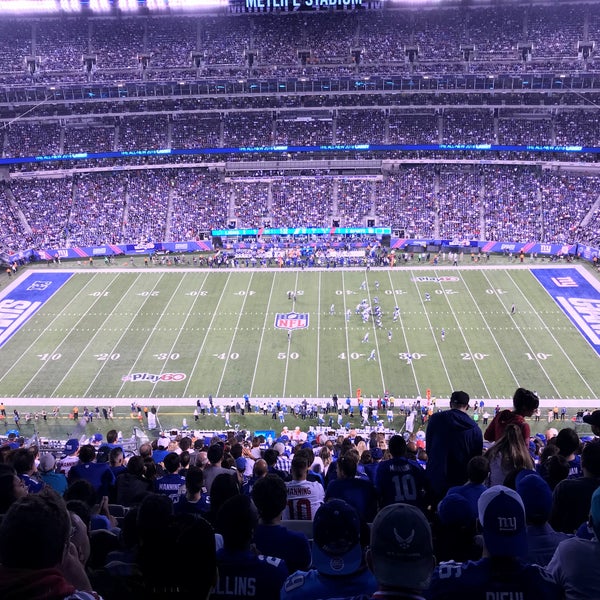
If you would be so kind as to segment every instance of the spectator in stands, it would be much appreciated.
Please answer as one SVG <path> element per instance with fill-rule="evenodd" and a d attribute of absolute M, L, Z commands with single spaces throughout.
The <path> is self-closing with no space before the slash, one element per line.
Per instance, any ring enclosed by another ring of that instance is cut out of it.
<path fill-rule="evenodd" d="M 251 544 L 258 522 L 258 514 L 249 497 L 244 495 L 236 495 L 223 503 L 218 512 L 216 522 L 216 530 L 222 534 L 224 547 L 217 552 L 218 582 L 211 595 L 211 599 L 224 598 L 236 599 L 247 594 L 263 600 L 279 600 L 281 587 L 287 575 L 287 568 L 284 561 L 278 558 L 261 555 L 251 549 Z"/>
<path fill-rule="evenodd" d="M 466 498 L 471 509 L 471 513 L 475 519 L 477 516 L 477 504 L 480 496 L 487 488 L 486 484 L 489 478 L 490 470 L 489 460 L 484 456 L 474 456 L 469 462 L 467 466 L 467 472 L 468 482 L 462 485 L 449 488 L 447 494 L 458 494 Z"/>
<path fill-rule="evenodd" d="M 302 533 L 290 530 L 281 525 L 282 514 L 287 505 L 287 490 L 286 485 L 278 476 L 270 474 L 256 482 L 252 490 L 252 498 L 258 511 L 259 523 L 254 534 L 254 542 L 259 552 L 264 555 L 283 559 L 290 575 L 299 570 L 306 570 L 310 567 L 311 561 L 310 545 L 306 536 Z"/>
<path fill-rule="evenodd" d="M 293 456 L 291 467 L 291 481 L 285 483 L 287 490 L 287 507 L 285 511 L 285 519 L 312 520 L 317 510 L 324 500 L 325 492 L 321 483 L 317 481 L 308 481 L 309 462 L 304 454 L 298 452 Z"/>
<path fill-rule="evenodd" d="M 569 464 L 569 471 L 568 478 L 574 478 L 583 476 L 581 465 L 581 457 L 579 453 L 581 442 L 577 433 L 573 428 L 565 427 L 559 431 L 557 436 L 554 439 L 554 443 L 559 449 L 558 454 L 566 459 Z"/>
<path fill-rule="evenodd" d="M 252 475 L 248 481 L 244 484 L 242 490 L 245 495 L 250 495 L 253 487 L 256 482 L 260 479 L 264 477 L 268 474 L 268 466 L 265 460 L 261 458 L 255 460 L 253 467 Z"/>
<path fill-rule="evenodd" d="M 527 446 L 523 438 L 519 426 L 511 423 L 506 426 L 502 435 L 487 452 L 486 456 L 489 462 L 490 468 L 489 486 L 506 485 L 505 482 L 508 476 L 523 469 L 534 470 L 534 463 Z"/>
<path fill-rule="evenodd" d="M 357 477 L 357 470 L 359 457 L 357 451 L 348 451 L 336 461 L 337 477 L 328 484 L 325 495 L 325 503 L 335 498 L 343 500 L 352 506 L 357 512 L 361 520 L 366 523 L 372 522 L 377 510 L 377 493 L 375 487 L 367 478 Z"/>
<path fill-rule="evenodd" d="M 287 578 L 281 590 L 281 600 L 315 600 L 361 594 L 372 594 L 376 589 L 377 585 L 372 573 L 367 570 L 364 555 L 362 539 L 367 544 L 368 540 L 356 510 L 343 500 L 335 499 L 322 505 L 318 510 L 313 521 L 312 569 L 305 571 L 298 571 Z"/>
<path fill-rule="evenodd" d="M 209 512 L 210 506 L 209 498 L 203 484 L 203 471 L 198 467 L 190 467 L 185 477 L 185 493 L 180 495 L 175 503 L 174 510 L 175 514 L 188 514 L 205 515 Z"/>
<path fill-rule="evenodd" d="M 47 599 L 74 600 L 93 600 L 99 598 L 92 590 L 91 584 L 77 555 L 77 550 L 70 540 L 72 526 L 70 517 L 63 500 L 53 490 L 46 490 L 38 494 L 31 494 L 16 501 L 5 516 L 0 527 L 0 597 L 6 600 L 25 598 L 29 600 Z M 32 543 L 35 543 L 35 551 L 32 551 Z"/>
<path fill-rule="evenodd" d="M 426 433 L 426 445 L 428 456 L 428 460 L 426 472 L 432 491 L 438 501 L 444 496 L 449 487 L 463 484 L 467 479 L 467 465 L 472 456 L 482 455 L 483 443 L 481 430 L 469 415 L 469 395 L 463 391 L 454 391 L 450 398 L 450 410 L 434 413 L 429 420 Z"/>
<path fill-rule="evenodd" d="M 546 566 L 552 557 L 559 543 L 570 537 L 568 534 L 554 531 L 548 522 L 552 508 L 552 492 L 548 484 L 538 475 L 522 471 L 523 476 L 518 475 L 516 482 L 516 491 L 520 495 L 524 505 L 527 524 L 527 536 L 528 548 L 527 561 L 542 566 Z"/>
<path fill-rule="evenodd" d="M 5 514 L 13 503 L 20 498 L 28 494 L 28 488 L 22 479 L 18 477 L 14 469 L 8 465 L 3 465 L 0 471 L 0 515 Z"/>
<path fill-rule="evenodd" d="M 224 455 L 224 447 L 222 443 L 218 442 L 213 444 L 208 448 L 207 453 L 208 464 L 204 468 L 204 486 L 209 494 L 211 494 L 212 483 L 218 475 L 226 474 L 237 479 L 237 475 L 231 470 L 221 466 Z"/>
<path fill-rule="evenodd" d="M 45 452 L 40 458 L 38 471 L 40 479 L 43 483 L 55 490 L 59 495 L 63 495 L 68 486 L 67 480 L 64 474 L 55 472 L 56 460 L 53 454 L 49 452 Z"/>
<path fill-rule="evenodd" d="M 590 506 L 589 523 L 596 536 L 591 540 L 583 539 L 579 537 L 573 537 L 560 543 L 546 569 L 558 583 L 564 588 L 566 600 L 573 600 L 581 598 L 600 598 L 600 579 L 597 567 L 600 556 L 600 489 L 596 489 L 592 495 Z"/>
<path fill-rule="evenodd" d="M 166 474 L 155 480 L 155 492 L 161 494 L 168 496 L 174 503 L 179 497 L 179 496 L 185 488 L 185 477 L 178 473 L 180 465 L 180 459 L 178 454 L 174 452 L 170 452 L 164 459 L 164 465 Z"/>
<path fill-rule="evenodd" d="M 406 441 L 402 435 L 393 435 L 388 442 L 388 449 L 391 455 L 391 459 L 383 461 L 379 464 L 375 474 L 375 486 L 378 498 L 379 508 L 398 502 L 414 505 L 425 511 L 430 502 L 429 483 L 425 471 L 417 462 L 406 458 Z"/>
<path fill-rule="evenodd" d="M 429 600 L 463 600 L 467 598 L 474 600 L 505 597 L 521 598 L 524 600 L 540 598 L 547 600 L 562 598 L 562 590 L 558 585 L 550 581 L 542 567 L 526 563 L 523 559 L 527 553 L 527 541 L 525 512 L 521 498 L 515 491 L 499 484 L 489 489 L 481 495 L 478 505 L 478 518 L 482 527 L 484 547 L 483 558 L 476 562 L 459 563 L 449 562 L 440 563 L 435 569 L 428 595 Z"/>
<path fill-rule="evenodd" d="M 400 600 L 409 598 L 413 600 L 424 600 L 425 593 L 428 588 L 435 565 L 435 557 L 433 552 L 432 535 L 429 524 L 422 511 L 415 506 L 401 503 L 395 503 L 387 506 L 378 513 L 371 527 L 371 541 L 366 553 L 366 560 L 369 570 L 375 575 L 378 591 L 372 596 L 372 600 L 383 597 L 392 600 Z"/>
<path fill-rule="evenodd" d="M 266 461 L 269 473 L 275 474 L 282 478 L 286 482 L 291 481 L 291 475 L 289 471 L 285 471 L 277 468 L 277 464 L 280 457 L 278 451 L 274 448 L 270 448 L 264 451 L 264 460 Z"/>
<path fill-rule="evenodd" d="M 591 426 L 592 432 L 596 437 L 600 437 L 600 410 L 596 410 L 591 413 L 583 416 L 583 421 Z"/>
<path fill-rule="evenodd" d="M 131 456 L 127 464 L 126 472 L 119 475 L 116 480 L 116 503 L 129 507 L 141 502 L 146 495 L 154 490 L 154 483 L 145 477 L 145 464 L 143 456 Z"/>
<path fill-rule="evenodd" d="M 581 465 L 584 477 L 563 480 L 556 486 L 553 492 L 553 505 L 550 523 L 555 530 L 567 533 L 574 533 L 581 524 L 586 521 L 589 514 L 592 495 L 600 484 L 600 441 L 591 441 L 584 446 L 581 456 Z"/>
<path fill-rule="evenodd" d="M 25 448 L 20 448 L 15 450 L 12 457 L 12 464 L 18 476 L 22 479 L 30 493 L 36 493 L 42 490 L 45 484 L 38 478 L 35 466 L 35 456 L 31 449 Z"/>
<path fill-rule="evenodd" d="M 70 485 L 76 480 L 83 479 L 91 483 L 99 498 L 107 496 L 111 487 L 116 482 L 108 463 L 98 463 L 94 462 L 96 452 L 94 446 L 90 444 L 85 444 L 79 450 L 79 463 L 70 469 L 68 475 L 68 481 Z"/>
<path fill-rule="evenodd" d="M 239 495 L 241 490 L 237 477 L 233 471 L 225 473 L 220 473 L 213 482 L 209 496 L 210 502 L 210 508 L 205 517 L 211 524 L 215 525 L 220 507 L 230 498 Z"/>
<path fill-rule="evenodd" d="M 525 418 L 530 418 L 539 406 L 539 399 L 535 393 L 529 390 L 522 388 L 518 388 L 513 395 L 513 411 L 506 409 L 501 411 L 495 416 L 486 429 L 484 436 L 487 441 L 494 442 L 500 439 L 504 432 L 504 430 L 509 423 L 513 423 L 519 426 L 524 441 L 528 444 L 530 437 L 530 427 Z"/>
<path fill-rule="evenodd" d="M 459 494 L 450 492 L 438 503 L 437 512 L 432 522 L 435 556 L 438 561 L 444 561 L 453 560 L 459 562 L 464 562 L 470 560 L 477 560 L 481 558 L 482 550 L 477 533 L 477 506 L 474 512 L 468 498 Z"/>

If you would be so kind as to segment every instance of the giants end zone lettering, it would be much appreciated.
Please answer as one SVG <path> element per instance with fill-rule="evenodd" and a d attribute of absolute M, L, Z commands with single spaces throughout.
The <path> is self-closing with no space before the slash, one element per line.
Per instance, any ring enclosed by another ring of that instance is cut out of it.
<path fill-rule="evenodd" d="M 0 346 L 2 346 L 18 328 L 34 314 L 42 304 L 42 302 L 33 302 L 25 300 L 19 300 L 5 299 L 0 302 Z"/>
<path fill-rule="evenodd" d="M 309 323 L 309 313 L 299 313 L 292 312 L 288 313 L 276 313 L 275 322 L 274 326 L 277 328 L 292 330 L 293 329 L 307 328 Z"/>

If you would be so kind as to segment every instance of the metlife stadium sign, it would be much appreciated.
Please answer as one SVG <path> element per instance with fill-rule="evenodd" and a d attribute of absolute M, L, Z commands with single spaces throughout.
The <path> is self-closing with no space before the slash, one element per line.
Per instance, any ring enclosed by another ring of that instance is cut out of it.
<path fill-rule="evenodd" d="M 262 11 L 266 12 L 279 10 L 285 11 L 314 10 L 332 8 L 339 8 L 346 9 L 363 6 L 363 0 L 243 0 L 243 5 L 247 11 Z M 239 4 L 239 2 L 234 2 L 234 4 Z"/>

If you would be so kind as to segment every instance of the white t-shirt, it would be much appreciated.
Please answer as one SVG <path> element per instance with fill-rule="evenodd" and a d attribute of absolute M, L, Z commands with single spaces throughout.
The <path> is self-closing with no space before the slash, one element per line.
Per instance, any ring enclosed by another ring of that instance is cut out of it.
<path fill-rule="evenodd" d="M 283 519 L 312 520 L 317 510 L 324 501 L 324 491 L 323 487 L 319 482 L 307 481 L 294 481 L 286 482 L 288 497 L 287 507 L 283 514 Z"/>

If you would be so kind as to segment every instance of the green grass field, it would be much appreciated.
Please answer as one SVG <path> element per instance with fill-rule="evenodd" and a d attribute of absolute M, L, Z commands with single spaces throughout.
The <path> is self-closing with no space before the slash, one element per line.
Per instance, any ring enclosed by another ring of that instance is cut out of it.
<path fill-rule="evenodd" d="M 511 397 L 517 386 L 529 387 L 547 401 L 592 401 L 600 397 L 599 356 L 527 269 L 505 265 L 487 269 L 469 265 L 459 269 L 398 267 L 392 270 L 305 270 L 211 270 L 143 268 L 131 269 L 107 268 L 85 269 L 73 265 L 74 274 L 0 350 L 0 394 L 7 404 L 114 404 L 132 398 L 188 406 L 200 397 L 240 399 L 246 393 L 253 398 L 319 398 L 355 396 L 358 387 L 366 398 L 388 391 L 397 398 L 425 397 L 427 388 L 436 398 L 447 398 L 453 389 L 464 389 L 488 405 Z M 383 310 L 383 327 L 378 329 L 372 319 L 365 324 L 354 309 L 364 297 L 372 306 L 376 295 Z M 291 332 L 275 327 L 276 314 L 293 311 L 308 315 L 308 328 Z M 394 323 L 391 316 L 395 305 L 401 308 L 400 318 Z M 288 291 L 296 292 L 296 303 L 288 298 Z M 367 360 L 373 349 L 376 360 Z M 369 342 L 361 342 L 368 331 Z M 513 303 L 517 313 L 509 314 Z"/>

